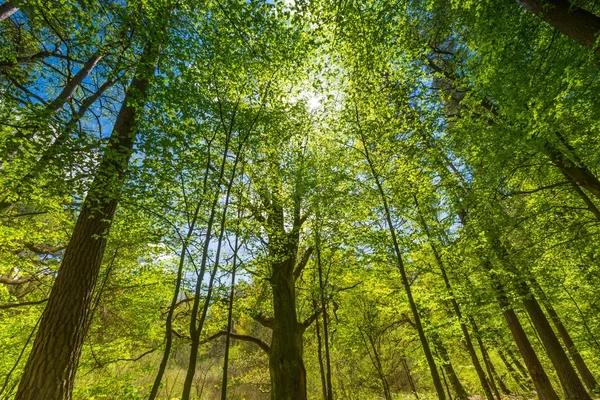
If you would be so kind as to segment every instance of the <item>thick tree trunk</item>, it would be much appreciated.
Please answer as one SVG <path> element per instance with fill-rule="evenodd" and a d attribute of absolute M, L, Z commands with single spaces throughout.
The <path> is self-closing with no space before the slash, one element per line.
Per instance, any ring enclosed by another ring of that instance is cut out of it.
<path fill-rule="evenodd" d="M 269 355 L 269 367 L 271 379 L 271 399 L 276 400 L 307 400 L 306 373 L 302 357 L 303 351 L 302 337 L 304 329 L 297 319 L 296 306 L 295 283 L 293 272 L 295 261 L 295 246 L 287 244 L 288 253 L 282 261 L 273 264 L 273 272 L 271 279 L 274 313 L 272 338 Z"/>
<path fill-rule="evenodd" d="M 8 1 L 6 2 L 0 6 L 0 22 L 8 18 L 12 15 L 18 11 L 18 9 L 12 2 Z"/>
<path fill-rule="evenodd" d="M 598 54 L 599 50 L 596 41 L 597 37 L 600 32 L 600 18 L 594 14 L 586 10 L 573 5 L 570 1 L 564 0 L 517 0 L 518 3 L 528 10 L 559 31 L 568 36 L 586 48 L 593 51 Z"/>
<path fill-rule="evenodd" d="M 153 73 L 157 55 L 157 46 L 149 43 L 141 57 L 136 74 L 130 85 L 115 124 L 112 135 L 85 201 L 68 245 L 47 305 L 17 392 L 16 399 L 21 400 L 54 399 L 70 399 L 79 358 L 88 323 L 89 312 L 111 223 L 118 203 L 117 198 L 133 147 L 137 126 L 138 113 L 148 94 L 149 78 Z"/>
<path fill-rule="evenodd" d="M 594 196 L 598 199 L 600 199 L 600 181 L 580 159 L 580 162 L 576 163 L 571 160 L 562 152 L 549 143 L 545 143 L 545 150 L 551 160 L 561 171 L 567 179 L 586 189 Z"/>
<path fill-rule="evenodd" d="M 593 392 L 598 388 L 597 381 L 589 369 L 586 364 L 574 343 L 568 331 L 562 322 L 556 311 L 545 294 L 543 290 L 537 281 L 533 278 L 532 283 L 534 288 L 538 293 L 545 308 L 569 353 L 579 373 L 588 389 Z"/>

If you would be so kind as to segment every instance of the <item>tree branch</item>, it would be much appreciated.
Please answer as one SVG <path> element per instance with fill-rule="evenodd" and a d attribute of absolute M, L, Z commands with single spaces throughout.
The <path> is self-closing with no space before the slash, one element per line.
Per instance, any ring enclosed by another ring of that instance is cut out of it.
<path fill-rule="evenodd" d="M 26 302 L 16 303 L 1 304 L 0 306 L 0 310 L 1 310 L 25 306 L 35 305 L 44 303 L 48 301 L 48 298 L 36 301 L 30 301 Z"/>
<path fill-rule="evenodd" d="M 300 276 L 303 270 L 307 264 L 310 257 L 314 250 L 315 249 L 311 246 L 306 249 L 303 254 L 301 258 L 298 262 L 294 270 L 294 280 L 297 280 Z"/>
<path fill-rule="evenodd" d="M 230 337 L 237 340 L 246 341 L 254 343 L 260 347 L 263 350 L 269 354 L 270 348 L 266 343 L 259 339 L 252 336 L 230 333 Z M 227 331 L 220 331 L 216 333 L 201 341 L 200 344 L 204 344 L 208 342 L 223 336 L 227 335 Z"/>

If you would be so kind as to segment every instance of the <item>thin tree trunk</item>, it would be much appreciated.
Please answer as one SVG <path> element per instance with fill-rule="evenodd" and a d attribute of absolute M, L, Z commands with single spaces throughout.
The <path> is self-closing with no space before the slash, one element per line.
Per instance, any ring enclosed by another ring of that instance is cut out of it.
<path fill-rule="evenodd" d="M 379 354 L 376 346 L 373 339 L 370 334 L 361 330 L 360 332 L 365 346 L 373 364 L 378 374 L 384 390 L 384 396 L 386 400 L 392 400 L 392 396 L 387 378 L 384 372 Z M 374 354 L 371 356 L 371 352 Z M 365 337 L 367 338 L 365 341 Z"/>
<path fill-rule="evenodd" d="M 508 359 L 502 350 L 499 350 L 498 353 L 500 357 L 507 369 L 509 373 L 524 393 L 527 393 L 529 390 L 527 386 L 523 376 L 519 373 Z"/>
<path fill-rule="evenodd" d="M 473 318 L 470 318 L 473 328 L 477 333 L 477 340 L 482 356 L 488 374 L 489 382 L 490 386 L 494 393 L 496 397 L 496 399 L 500 400 L 501 396 L 495 381 L 495 377 L 493 371 L 493 366 L 489 357 L 487 350 L 479 333 L 480 332 Z"/>
<path fill-rule="evenodd" d="M 222 390 L 221 391 L 221 400 L 227 400 L 228 371 L 229 355 L 231 338 L 231 334 L 233 327 L 233 305 L 235 297 L 235 281 L 237 264 L 238 246 L 239 237 L 236 232 L 235 237 L 233 260 L 231 282 L 230 296 L 229 301 L 227 323 L 227 331 L 223 364 Z M 241 216 L 238 210 L 238 218 L 242 217 Z"/>
<path fill-rule="evenodd" d="M 406 357 L 403 357 L 402 360 L 403 366 L 405 370 L 409 384 L 413 393 L 414 394 L 416 399 L 420 399 L 419 398 L 416 386 L 413 378 L 410 371 Z"/>
<path fill-rule="evenodd" d="M 442 362 L 441 365 L 445 373 L 456 396 L 455 398 L 461 400 L 468 400 L 469 398 L 468 394 L 464 388 L 457 375 L 451 363 L 447 349 L 439 338 L 435 331 L 432 335 L 432 341 L 438 355 Z"/>
<path fill-rule="evenodd" d="M 18 7 L 15 6 L 12 2 L 8 1 L 1 5 L 0 6 L 0 22 L 8 18 L 18 11 Z"/>
<path fill-rule="evenodd" d="M 597 35 L 600 31 L 600 18 L 594 14 L 586 10 L 573 5 L 570 1 L 564 0 L 517 0 L 518 3 L 531 12 L 553 27 L 577 42 L 584 47 L 598 54 L 598 48 L 596 44 Z"/>
<path fill-rule="evenodd" d="M 200 270 L 196 283 L 194 301 L 192 308 L 190 322 L 190 330 L 191 344 L 188 368 L 183 388 L 182 396 L 182 400 L 189 400 L 194 377 L 200 343 L 200 337 L 203 327 L 206 314 L 210 301 L 212 293 L 212 284 L 218 265 L 227 210 L 231 188 L 235 174 L 235 167 L 227 187 L 227 193 L 221 221 L 221 227 L 219 235 L 215 264 L 213 271 L 211 274 L 202 312 L 198 321 L 198 314 L 200 302 L 200 293 L 203 279 L 206 269 L 208 258 L 208 253 L 212 235 L 212 230 L 216 213 L 217 204 L 221 194 L 220 185 L 214 194 L 210 214 L 207 225 L 202 254 Z M 233 114 L 228 132 L 226 132 L 225 146 L 219 172 L 218 183 L 223 180 L 233 125 L 235 118 L 236 107 Z M 236 166 L 239 159 L 236 155 Z"/>
<path fill-rule="evenodd" d="M 586 364 L 574 343 L 568 331 L 562 322 L 560 318 L 541 287 L 534 277 L 531 282 L 534 288 L 538 293 L 545 308 L 570 355 L 579 373 L 588 389 L 593 392 L 597 389 L 598 385 L 595 378 L 589 369 Z"/>
<path fill-rule="evenodd" d="M 148 94 L 149 78 L 153 75 L 158 54 L 158 43 L 149 42 L 141 56 L 135 76 L 130 85 L 114 126 L 112 135 L 85 201 L 66 250 L 37 334 L 16 395 L 17 400 L 52 399 L 70 399 L 79 358 L 88 324 L 89 312 L 111 223 L 118 203 L 117 198 L 132 151 L 137 127 L 138 113 Z"/>
<path fill-rule="evenodd" d="M 322 390 L 323 399 L 326 400 L 328 391 L 325 374 L 325 369 L 323 360 L 322 339 L 320 331 L 320 323 L 318 319 L 315 322 L 315 329 L 317 341 L 317 355 L 319 366 L 320 375 Z M 317 302 L 313 299 L 313 308 L 317 309 Z"/>
<path fill-rule="evenodd" d="M 165 346 L 162 359 L 150 393 L 148 399 L 153 400 L 156 398 L 169 358 L 171 350 L 173 338 L 172 325 L 175 310 L 177 306 L 185 262 L 189 242 L 193 234 L 199 213 L 202 202 L 198 201 L 194 210 L 193 216 L 186 235 L 183 240 L 180 255 L 174 291 L 170 306 L 168 312 L 165 325 Z M 208 175 L 208 168 L 210 164 L 210 156 L 209 155 L 205 172 L 205 183 Z M 210 144 L 208 150 L 210 154 Z"/>
<path fill-rule="evenodd" d="M 323 322 L 324 347 L 325 349 L 326 375 L 325 373 L 327 393 L 326 394 L 326 400 L 333 400 L 333 392 L 331 374 L 331 364 L 329 344 L 329 333 L 327 303 L 325 296 L 325 282 L 323 278 L 323 273 L 321 255 L 321 245 L 320 232 L 317 228 L 315 244 L 316 248 L 317 266 L 319 281 L 321 306 Z"/>
<path fill-rule="evenodd" d="M 368 144 L 365 142 L 363 133 L 359 126 L 359 130 L 363 144 L 365 157 L 374 179 L 384 207 L 385 216 L 392 241 L 396 258 L 397 267 L 400 273 L 403 287 L 407 296 L 410 308 L 419 337 L 428 365 L 435 389 L 440 400 L 445 400 L 445 395 L 443 386 L 431 349 L 427 340 L 418 310 L 412 294 L 412 290 L 406 272 L 400 249 L 396 235 L 396 231 L 392 221 L 391 214 L 388 204 L 387 198 L 382 186 L 379 176 L 375 169 L 368 150 Z M 356 122 L 359 124 L 358 108 L 356 108 Z"/>
<path fill-rule="evenodd" d="M 482 367 L 480 363 L 473 345 L 469 331 L 466 324 L 463 319 L 462 313 L 459 305 L 455 297 L 454 292 L 448 277 L 445 266 L 440 254 L 432 240 L 430 230 L 421 212 L 416 195 L 414 195 L 414 200 L 422 226 L 425 232 L 437 263 L 442 275 L 445 285 L 447 291 L 450 296 L 451 303 L 456 316 L 458 318 L 464 340 L 472 362 L 476 371 L 480 382 L 488 400 L 493 400 L 494 398 Z"/>
<path fill-rule="evenodd" d="M 554 389 L 525 332 L 505 293 L 505 289 L 503 285 L 496 276 L 489 260 L 484 260 L 483 265 L 484 269 L 488 272 L 495 292 L 498 303 L 515 342 L 524 361 L 530 376 L 533 382 L 540 400 L 558 400 L 559 398 Z"/>

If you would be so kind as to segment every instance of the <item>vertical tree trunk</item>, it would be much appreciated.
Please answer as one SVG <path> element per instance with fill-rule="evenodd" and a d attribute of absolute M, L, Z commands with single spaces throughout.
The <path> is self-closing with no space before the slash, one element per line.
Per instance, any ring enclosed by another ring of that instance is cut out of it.
<path fill-rule="evenodd" d="M 84 203 L 60 267 L 56 281 L 53 287 L 16 395 L 17 400 L 54 399 L 70 399 L 79 358 L 86 332 L 90 308 L 111 223 L 118 203 L 117 198 L 133 147 L 137 128 L 138 114 L 148 94 L 149 79 L 154 72 L 158 51 L 158 44 L 149 42 L 140 59 L 136 73 L 130 85 L 119 113 L 109 142 L 96 172 L 96 176 Z"/>
<path fill-rule="evenodd" d="M 515 342 L 524 361 L 530 376 L 533 382 L 540 400 L 558 400 L 559 398 L 554 389 L 525 332 L 505 293 L 505 289 L 503 285 L 496 276 L 489 260 L 484 260 L 483 265 L 484 269 L 488 272 L 495 292 L 498 303 Z"/>
<path fill-rule="evenodd" d="M 518 3 L 550 25 L 588 49 L 598 53 L 598 47 L 595 45 L 597 36 L 600 31 L 600 18 L 587 10 L 577 7 L 567 0 L 517 0 Z"/>
<path fill-rule="evenodd" d="M 356 108 L 356 121 L 359 126 L 359 130 L 363 144 L 365 157 L 377 187 L 384 209 L 385 217 L 390 234 L 393 246 L 398 270 L 399 270 L 403 287 L 408 299 L 409 306 L 414 319 L 414 323 L 417 330 L 423 351 L 425 355 L 436 392 L 440 400 L 445 400 L 444 388 L 428 341 L 426 337 L 417 306 L 412 294 L 411 284 L 408 279 L 405 268 L 404 263 L 398 242 L 387 198 L 378 174 L 371 159 L 370 153 L 359 123 L 358 108 Z"/>
<path fill-rule="evenodd" d="M 236 232 L 235 239 L 234 248 L 230 294 L 229 299 L 227 323 L 227 331 L 223 364 L 222 390 L 221 391 L 221 400 L 227 400 L 228 370 L 229 355 L 231 338 L 231 334 L 233 327 L 233 323 L 232 319 L 233 315 L 233 307 L 235 296 L 235 283 L 238 249 L 238 244 L 239 238 Z M 238 218 L 242 217 L 239 212 L 238 211 Z"/>
<path fill-rule="evenodd" d="M 327 391 L 326 394 L 326 400 L 333 400 L 333 392 L 331 374 L 331 364 L 329 344 L 329 325 L 327 307 L 327 302 L 325 296 L 325 283 L 323 277 L 323 272 L 321 256 L 321 243 L 319 230 L 317 229 L 315 242 L 317 263 L 317 269 L 319 280 L 321 308 L 322 311 L 325 355 L 325 364 L 326 368 L 325 373 Z M 319 217 L 317 214 L 317 220 Z"/>
<path fill-rule="evenodd" d="M 18 9 L 12 2 L 8 1 L 1 5 L 0 6 L 0 22 L 8 18 L 16 12 L 18 11 Z"/>
<path fill-rule="evenodd" d="M 445 266 L 441 256 L 432 240 L 429 227 L 421 211 L 417 197 L 413 195 L 414 201 L 418 211 L 419 219 L 428 239 L 431 248 L 441 273 L 447 291 L 450 296 L 451 303 L 456 316 L 458 318 L 464 341 L 477 374 L 480 382 L 488 400 L 493 400 L 494 398 L 482 367 L 480 363 L 473 345 L 470 334 L 461 312 L 460 307 L 455 297 L 453 289 L 447 274 Z"/>
<path fill-rule="evenodd" d="M 455 398 L 461 400 L 468 400 L 469 398 L 467 393 L 459 379 L 452 365 L 446 348 L 435 332 L 431 335 L 433 344 L 442 362 L 441 365 L 445 373 L 456 396 Z"/>
<path fill-rule="evenodd" d="M 593 392 L 597 389 L 598 385 L 595 378 L 589 369 L 586 364 L 574 343 L 568 331 L 562 322 L 560 318 L 541 287 L 535 278 L 532 279 L 532 284 L 534 288 L 538 293 L 545 308 L 569 353 L 579 373 L 588 389 Z"/>
<path fill-rule="evenodd" d="M 273 273 L 270 279 L 273 293 L 273 301 L 274 313 L 272 338 L 269 355 L 269 367 L 271 379 L 271 399 L 276 400 L 307 400 L 306 373 L 302 357 L 303 349 L 302 337 L 303 329 L 297 318 L 296 308 L 295 281 L 293 273 L 295 262 L 295 246 L 289 243 L 283 246 L 289 251 L 282 255 L 280 251 L 274 253 L 283 256 L 282 261 L 273 263 Z"/>
<path fill-rule="evenodd" d="M 315 322 L 315 327 L 317 342 L 317 353 L 321 382 L 323 399 L 326 400 L 328 391 L 325 374 L 325 369 L 323 359 L 322 339 L 320 331 L 320 323 L 318 319 Z M 317 308 L 317 303 L 313 299 L 313 308 Z"/>

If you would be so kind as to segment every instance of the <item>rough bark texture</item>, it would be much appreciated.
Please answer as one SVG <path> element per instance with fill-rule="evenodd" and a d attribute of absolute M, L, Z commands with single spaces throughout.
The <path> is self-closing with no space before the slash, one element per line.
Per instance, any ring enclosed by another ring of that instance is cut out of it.
<path fill-rule="evenodd" d="M 304 329 L 297 319 L 296 304 L 295 281 L 293 273 L 296 259 L 297 245 L 285 235 L 287 240 L 283 243 L 279 240 L 271 240 L 271 253 L 276 255 L 275 261 L 272 265 L 273 271 L 270 281 L 272 288 L 274 313 L 272 338 L 269 355 L 269 365 L 272 389 L 270 397 L 274 400 L 307 400 L 306 373 L 302 357 L 303 349 L 302 337 Z"/>
<path fill-rule="evenodd" d="M 150 43 L 143 53 L 135 76 L 131 83 L 116 121 L 112 135 L 82 209 L 63 259 L 37 334 L 16 395 L 17 400 L 60 399 L 70 399 L 79 358 L 88 323 L 89 312 L 111 223 L 118 203 L 117 198 L 133 147 L 136 130 L 138 104 L 147 97 L 150 76 L 154 70 L 156 51 Z"/>
<path fill-rule="evenodd" d="M 559 31 L 568 36 L 586 48 L 599 54 L 599 50 L 596 41 L 597 36 L 600 31 L 600 18 L 587 10 L 578 7 L 566 0 L 517 0 L 518 3 L 528 10 Z"/>
<path fill-rule="evenodd" d="M 18 11 L 18 8 L 13 4 L 9 1 L 7 2 L 6 2 L 0 6 L 0 22 L 8 18 L 16 12 Z"/>

